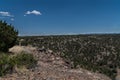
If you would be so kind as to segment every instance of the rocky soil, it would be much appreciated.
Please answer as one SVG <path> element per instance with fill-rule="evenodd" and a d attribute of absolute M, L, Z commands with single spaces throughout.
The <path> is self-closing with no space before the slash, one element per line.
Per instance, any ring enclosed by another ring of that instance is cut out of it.
<path fill-rule="evenodd" d="M 28 51 L 36 57 L 38 61 L 38 63 L 36 67 L 32 69 L 28 69 L 30 70 L 23 68 L 19 69 L 15 69 L 15 71 L 11 74 L 9 74 L 5 76 L 0 78 L 0 80 L 112 80 L 106 76 L 102 74 L 90 72 L 91 71 L 86 70 L 79 68 L 81 69 L 71 69 L 67 63 L 60 57 L 56 55 L 52 54 L 55 53 L 51 50 L 47 50 L 42 48 L 41 49 L 37 49 L 29 47 L 21 47 L 28 52 Z"/>

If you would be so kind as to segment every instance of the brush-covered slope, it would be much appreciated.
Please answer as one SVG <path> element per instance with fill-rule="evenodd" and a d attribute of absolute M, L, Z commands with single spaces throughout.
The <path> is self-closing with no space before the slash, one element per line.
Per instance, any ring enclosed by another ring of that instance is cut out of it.
<path fill-rule="evenodd" d="M 26 45 L 30 44 L 34 46 L 36 46 L 40 48 L 44 46 L 46 49 L 50 49 L 54 51 L 57 55 L 59 55 L 65 59 L 71 66 L 71 68 L 75 68 L 79 67 L 87 69 L 92 71 L 101 73 L 106 75 L 113 79 L 114 79 L 117 73 L 116 72 L 116 68 L 119 68 L 120 66 L 120 35 L 118 34 L 106 34 L 102 35 L 75 35 L 57 36 L 45 36 L 23 37 L 19 37 L 24 39 L 24 41 L 22 43 L 22 45 Z"/>

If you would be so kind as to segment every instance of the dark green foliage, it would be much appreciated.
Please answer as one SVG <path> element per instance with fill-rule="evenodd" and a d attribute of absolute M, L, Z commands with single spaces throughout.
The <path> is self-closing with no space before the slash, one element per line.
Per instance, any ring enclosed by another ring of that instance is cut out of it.
<path fill-rule="evenodd" d="M 23 65 L 27 68 L 31 68 L 35 66 L 37 64 L 37 60 L 35 59 L 34 58 L 32 54 L 28 54 L 22 53 L 20 55 L 19 53 L 16 57 L 15 55 L 15 58 L 14 58 L 18 67 L 20 66 L 24 66 Z"/>
<path fill-rule="evenodd" d="M 10 57 L 6 54 L 2 53 L 1 55 L 0 53 L 0 76 L 2 76 L 6 74 L 6 73 L 10 73 L 12 70 L 14 65 L 15 64 L 11 63 L 11 61 Z"/>
<path fill-rule="evenodd" d="M 5 21 L 3 22 L 4 21 L 0 21 L 0 51 L 5 51 L 5 52 L 9 50 L 7 49 L 15 45 L 16 43 L 18 32 L 19 31 L 16 31 L 12 25 L 8 25 Z"/>
<path fill-rule="evenodd" d="M 72 68 L 77 68 L 79 66 L 81 67 L 92 71 L 101 73 L 106 75 L 113 79 L 115 78 L 116 74 L 116 68 L 119 67 L 120 69 L 120 34 L 105 34 L 103 35 L 77 35 L 55 36 L 45 36 L 23 37 L 19 37 L 25 39 L 24 44 L 30 44 L 34 46 L 37 46 L 41 48 L 43 45 L 46 48 L 53 50 L 56 54 L 61 56 L 62 57 L 70 64 Z"/>
<path fill-rule="evenodd" d="M 31 68 L 35 67 L 36 63 L 37 65 L 37 60 L 34 58 L 32 54 L 28 54 L 22 53 L 12 57 L 12 56 L 9 55 L 5 53 L 1 53 L 0 56 L 0 76 L 3 76 L 8 73 L 12 73 L 13 70 L 15 66 L 19 67 L 24 66 L 27 68 Z"/>

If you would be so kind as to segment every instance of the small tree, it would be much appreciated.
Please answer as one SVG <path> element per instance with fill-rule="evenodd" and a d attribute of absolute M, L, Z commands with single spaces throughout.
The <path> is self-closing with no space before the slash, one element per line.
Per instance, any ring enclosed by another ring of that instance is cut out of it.
<path fill-rule="evenodd" d="M 14 29 L 14 27 L 13 26 L 8 24 L 4 21 L 0 21 L 0 51 L 4 51 L 4 52 L 8 51 L 9 48 L 15 45 L 18 35 L 18 31 Z"/>

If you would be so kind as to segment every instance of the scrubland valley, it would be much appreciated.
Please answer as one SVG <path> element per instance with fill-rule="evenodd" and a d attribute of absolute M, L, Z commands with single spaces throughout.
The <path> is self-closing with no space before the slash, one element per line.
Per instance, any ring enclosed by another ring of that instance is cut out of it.
<path fill-rule="evenodd" d="M 49 49 L 54 51 L 55 53 L 55 55 L 59 55 L 60 56 L 70 65 L 68 66 L 74 69 L 75 68 L 81 68 L 86 69 L 91 71 L 100 73 L 104 74 L 112 79 L 114 79 L 117 74 L 117 69 L 120 68 L 120 34 L 102 34 L 104 35 L 96 34 L 93 34 L 89 35 L 68 35 L 44 36 L 32 36 L 20 37 L 21 39 L 25 39 L 22 41 L 22 45 L 30 45 L 41 48 Z"/>
<path fill-rule="evenodd" d="M 18 36 L 18 30 L 15 29 L 12 25 L 8 24 L 4 21 L 0 21 L 0 80 L 110 80 L 110 78 L 115 78 L 116 74 L 116 68 L 119 67 L 119 51 L 118 53 L 119 48 L 116 48 L 120 46 L 119 45 L 119 40 L 114 41 L 113 39 L 117 37 L 114 37 L 110 38 L 110 43 L 106 38 L 110 36 L 105 37 L 90 35 L 91 36 L 86 35 L 62 36 L 42 36 L 34 37 L 36 36 L 28 37 L 22 37 Z M 103 43 L 107 43 L 105 44 L 103 46 Z M 109 60 L 110 61 L 105 61 L 105 60 Z M 112 45 L 115 44 L 117 45 Z"/>

